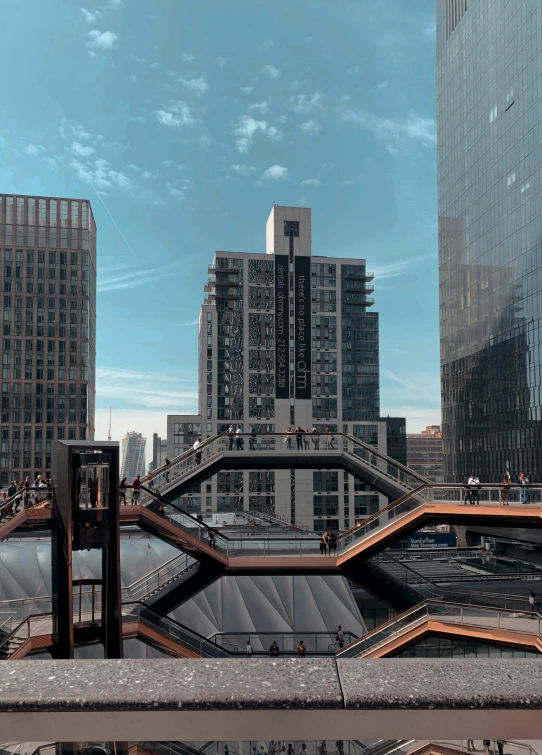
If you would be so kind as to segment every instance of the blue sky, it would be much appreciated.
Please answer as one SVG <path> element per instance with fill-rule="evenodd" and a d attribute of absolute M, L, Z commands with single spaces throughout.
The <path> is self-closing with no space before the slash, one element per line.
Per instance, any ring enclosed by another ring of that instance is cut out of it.
<path fill-rule="evenodd" d="M 167 413 L 197 410 L 197 320 L 209 263 L 215 249 L 264 252 L 265 223 L 272 204 L 311 206 L 313 214 L 313 253 L 367 258 L 368 268 L 375 271 L 375 307 L 381 318 L 381 412 L 407 416 L 410 432 L 440 421 L 438 325 L 434 0 L 196 0 L 86 0 L 82 7 L 72 0 L 31 1 L 3 0 L 0 6 L 2 89 L 0 101 L 0 191 L 90 198 L 98 227 L 97 438 L 106 436 L 110 404 L 113 408 L 113 438 L 130 429 L 165 434 Z"/>

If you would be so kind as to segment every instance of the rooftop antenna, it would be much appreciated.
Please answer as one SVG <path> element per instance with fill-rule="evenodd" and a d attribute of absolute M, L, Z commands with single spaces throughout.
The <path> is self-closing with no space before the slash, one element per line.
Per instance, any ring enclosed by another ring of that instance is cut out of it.
<path fill-rule="evenodd" d="M 111 441 L 111 434 L 112 416 L 112 408 L 110 405 L 110 413 L 109 424 L 108 437 L 108 441 Z"/>

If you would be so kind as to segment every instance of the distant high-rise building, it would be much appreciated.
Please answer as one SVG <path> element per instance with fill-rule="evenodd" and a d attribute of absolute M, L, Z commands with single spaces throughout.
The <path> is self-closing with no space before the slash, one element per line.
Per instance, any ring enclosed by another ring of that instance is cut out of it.
<path fill-rule="evenodd" d="M 427 427 L 418 434 L 406 434 L 407 461 L 407 466 L 434 482 L 444 482 L 442 433 L 440 425 L 432 425 Z"/>
<path fill-rule="evenodd" d="M 155 433 L 153 433 L 152 444 L 152 448 L 153 454 L 151 462 L 149 464 L 149 472 L 162 466 L 168 454 L 167 449 L 167 440 L 162 438 Z"/>
<path fill-rule="evenodd" d="M 542 63 L 540 36 L 541 0 L 437 0 L 437 97 L 438 123 L 439 249 L 442 412 L 445 481 L 458 482 L 474 470 L 482 481 L 498 482 L 509 469 L 514 479 L 521 470 L 534 482 L 542 481 L 542 256 L 539 251 L 542 228 L 540 149 L 541 142 L 539 75 Z"/>
<path fill-rule="evenodd" d="M 307 208 L 274 206 L 266 224 L 266 252 L 248 253 L 217 251 L 210 267 L 199 324 L 199 415 L 168 416 L 168 451 L 174 457 L 190 446 L 202 431 L 205 438 L 226 431 L 231 423 L 246 432 L 253 423 L 258 433 L 283 433 L 287 427 L 351 434 L 385 452 L 389 442 L 405 462 L 404 420 L 380 418 L 379 377 L 379 314 L 370 311 L 373 275 L 367 271 L 365 259 L 312 256 L 311 210 Z M 267 510 L 306 524 L 315 531 L 344 529 L 378 510 L 388 502 L 347 472 L 334 470 L 223 471 L 191 492 L 188 507 L 204 511 Z"/>
<path fill-rule="evenodd" d="M 0 194 L 0 284 L 1 316 L 0 358 L 2 363 L 2 383 L 0 484 L 38 474 L 50 476 L 52 453 L 56 439 L 78 440 L 94 438 L 95 386 L 96 261 L 96 228 L 89 200 Z"/>
<path fill-rule="evenodd" d="M 145 476 L 145 455 L 146 439 L 139 433 L 133 431 L 128 433 L 122 440 L 122 445 L 121 478 L 127 477 L 129 483 L 138 475 Z"/>
<path fill-rule="evenodd" d="M 379 419 L 386 423 L 386 453 L 391 457 L 403 465 L 407 465 L 406 420 L 405 418 L 388 417 Z"/>

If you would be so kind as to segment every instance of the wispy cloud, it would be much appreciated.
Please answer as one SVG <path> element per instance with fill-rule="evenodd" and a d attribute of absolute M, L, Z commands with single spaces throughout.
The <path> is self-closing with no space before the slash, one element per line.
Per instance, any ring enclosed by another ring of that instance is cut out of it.
<path fill-rule="evenodd" d="M 58 171 L 58 164 L 56 160 L 52 157 L 48 156 L 44 158 L 44 160 L 47 166 L 51 171 L 56 172 Z"/>
<path fill-rule="evenodd" d="M 220 68 L 224 68 L 227 63 L 229 59 L 229 58 L 221 56 L 217 56 L 216 58 L 216 62 L 217 64 Z"/>
<path fill-rule="evenodd" d="M 245 165 L 233 164 L 229 166 L 233 172 L 243 176 L 248 176 L 252 173 L 255 172 L 256 168 L 250 165 Z"/>
<path fill-rule="evenodd" d="M 199 96 L 201 96 L 207 92 L 209 88 L 209 84 L 205 75 L 201 75 L 197 77 L 185 78 L 181 78 L 180 83 L 187 88 Z"/>
<path fill-rule="evenodd" d="M 317 91 L 311 96 L 302 93 L 290 96 L 289 105 L 295 112 L 310 112 L 321 109 L 322 106 L 323 96 L 322 92 Z"/>
<path fill-rule="evenodd" d="M 195 55 L 191 53 L 183 52 L 181 55 L 182 60 L 186 62 L 191 62 L 195 59 Z"/>
<path fill-rule="evenodd" d="M 288 179 L 288 168 L 275 164 L 264 171 L 261 177 L 261 179 L 265 181 L 270 180 L 275 180 L 275 181 Z"/>
<path fill-rule="evenodd" d="M 179 327 L 188 327 L 198 325 L 199 320 L 197 319 L 182 323 L 179 323 Z"/>
<path fill-rule="evenodd" d="M 103 159 L 98 159 L 85 163 L 75 159 L 71 160 L 70 164 L 80 179 L 102 189 L 118 188 L 125 189 L 133 189 L 133 183 L 130 178 L 120 171 L 115 171 L 109 162 Z"/>
<path fill-rule="evenodd" d="M 418 263 L 428 259 L 428 255 L 420 255 L 418 256 L 412 257 L 380 265 L 376 264 L 373 270 L 375 276 L 375 280 L 382 280 L 397 277 L 407 272 L 412 270 L 414 266 Z"/>
<path fill-rule="evenodd" d="M 113 49 L 117 45 L 118 35 L 110 31 L 106 31 L 102 32 L 95 29 L 87 33 L 89 40 L 87 43 L 87 47 L 97 50 L 103 51 Z"/>
<path fill-rule="evenodd" d="M 75 155 L 81 157 L 87 157 L 91 155 L 95 152 L 94 148 L 90 146 L 83 146 L 80 142 L 74 141 L 71 146 L 71 152 Z"/>
<path fill-rule="evenodd" d="M 171 102 L 166 109 L 161 109 L 154 112 L 154 116 L 159 123 L 164 126 L 180 128 L 184 126 L 190 126 L 196 124 L 196 119 L 191 108 L 182 100 L 177 102 Z"/>
<path fill-rule="evenodd" d="M 155 281 L 170 275 L 173 270 L 177 269 L 181 261 L 178 260 L 172 263 L 168 263 L 162 266 L 157 266 L 146 269 L 125 268 L 125 272 L 120 272 L 116 274 L 112 274 L 111 277 L 99 278 L 97 287 L 98 293 L 102 293 L 146 285 L 151 281 Z"/>
<path fill-rule="evenodd" d="M 240 153 L 247 153 L 253 141 L 256 134 L 261 133 L 271 140 L 278 141 L 282 139 L 282 132 L 264 120 L 258 120 L 251 116 L 246 114 L 240 116 L 234 124 L 233 133 L 237 138 L 235 141 L 237 148 Z"/>
<path fill-rule="evenodd" d="M 310 178 L 303 180 L 300 184 L 301 186 L 312 187 L 318 187 L 322 186 L 322 182 L 319 179 L 315 178 Z"/>
<path fill-rule="evenodd" d="M 321 131 L 321 126 L 317 121 L 313 120 L 309 120 L 302 123 L 299 127 L 301 131 L 305 134 L 310 136 L 314 136 L 318 135 Z"/>
<path fill-rule="evenodd" d="M 249 94 L 253 91 L 254 87 L 250 86 L 244 86 L 246 87 L 241 87 L 240 90 L 241 91 L 245 94 Z"/>
<path fill-rule="evenodd" d="M 248 106 L 248 110 L 258 112 L 262 114 L 266 114 L 269 109 L 269 104 L 265 101 L 261 101 L 263 102 L 253 103 Z"/>
<path fill-rule="evenodd" d="M 380 141 L 387 145 L 402 142 L 406 138 L 419 142 L 426 146 L 433 146 L 436 142 L 436 124 L 434 120 L 411 112 L 402 119 L 394 119 L 376 115 L 372 113 L 361 111 L 355 111 L 346 104 L 340 112 L 340 117 L 343 123 L 350 123 L 370 131 Z"/>
<path fill-rule="evenodd" d="M 261 52 L 274 48 L 275 44 L 273 40 L 266 40 L 260 44 L 256 47 L 257 51 Z"/>
<path fill-rule="evenodd" d="M 97 386 L 101 399 L 124 401 L 136 406 L 151 407 L 173 407 L 186 400 L 194 400 L 198 397 L 196 391 L 191 387 L 192 381 L 154 372 L 148 372 L 111 367 L 99 367 L 96 371 Z"/>
<path fill-rule="evenodd" d="M 273 65 L 268 64 L 260 68 L 257 74 L 256 73 L 256 78 L 259 78 L 260 76 L 264 76 L 270 79 L 275 79 L 279 77 L 281 73 L 280 69 Z"/>
<path fill-rule="evenodd" d="M 404 390 L 404 395 L 421 397 L 435 403 L 440 403 L 440 382 L 438 374 L 425 374 L 401 372 L 400 375 L 393 371 L 384 368 L 381 373 L 384 380 L 399 386 Z"/>
<path fill-rule="evenodd" d="M 356 65 L 347 69 L 346 68 L 346 73 L 353 75 L 358 75 L 361 71 L 361 67 L 358 65 Z"/>
<path fill-rule="evenodd" d="M 178 179 L 174 181 L 170 181 L 166 182 L 166 188 L 169 194 L 173 199 L 180 200 L 185 200 L 187 192 L 192 186 L 191 182 L 187 179 Z"/>
<path fill-rule="evenodd" d="M 41 145 L 27 144 L 24 149 L 23 151 L 28 155 L 33 156 L 38 155 L 44 149 Z"/>
<path fill-rule="evenodd" d="M 100 15 L 98 11 L 91 11 L 81 6 L 80 11 L 86 23 L 90 24 L 94 24 L 98 17 Z"/>

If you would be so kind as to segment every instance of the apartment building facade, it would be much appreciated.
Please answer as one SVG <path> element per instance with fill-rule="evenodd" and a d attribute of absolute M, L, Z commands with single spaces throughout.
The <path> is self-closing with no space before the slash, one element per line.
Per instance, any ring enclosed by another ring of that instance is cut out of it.
<path fill-rule="evenodd" d="M 365 260 L 311 255 L 311 209 L 274 206 L 266 224 L 266 253 L 216 252 L 211 266 L 199 323 L 199 415 L 180 415 L 168 417 L 168 452 L 173 456 L 190 446 L 199 433 L 206 437 L 226 431 L 231 424 L 247 433 L 251 423 L 259 434 L 284 432 L 287 427 L 349 433 L 386 451 L 388 434 L 401 433 L 396 420 L 380 419 L 379 378 L 379 315 L 368 310 L 373 304 L 372 274 L 367 271 Z M 254 471 L 222 472 L 191 493 L 191 507 L 204 511 L 269 510 L 305 523 L 316 531 L 345 529 L 357 520 L 379 510 L 387 502 L 350 475 L 341 471 Z"/>

